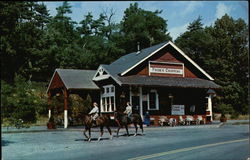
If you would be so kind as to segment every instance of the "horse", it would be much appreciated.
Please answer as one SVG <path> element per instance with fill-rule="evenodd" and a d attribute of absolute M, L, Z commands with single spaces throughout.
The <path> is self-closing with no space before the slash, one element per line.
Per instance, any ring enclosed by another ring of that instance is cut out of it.
<path fill-rule="evenodd" d="M 125 113 L 120 113 L 116 111 L 114 113 L 114 118 L 118 126 L 117 132 L 117 136 L 118 138 L 120 128 L 123 126 L 125 126 L 126 132 L 127 132 L 127 136 L 129 136 L 128 127 L 128 125 L 133 123 L 135 127 L 136 131 L 134 135 L 135 136 L 137 135 L 137 131 L 138 129 L 137 124 L 139 125 L 142 131 L 142 135 L 143 133 L 143 124 L 141 116 L 138 114 L 132 114 L 131 116 L 131 120 L 128 119 L 127 115 L 123 114 Z"/>
<path fill-rule="evenodd" d="M 108 129 L 110 136 L 111 141 L 113 137 L 112 134 L 110 127 L 110 122 L 111 120 L 109 116 L 105 115 L 101 115 L 96 118 L 96 126 L 99 126 L 100 128 L 100 137 L 99 135 L 98 141 L 100 141 L 102 137 L 103 134 L 103 130 L 104 126 Z M 85 126 L 85 129 L 83 133 L 85 137 L 86 137 L 88 141 L 91 141 L 91 129 L 93 126 L 93 120 L 91 116 L 89 115 L 84 115 L 83 118 L 83 122 Z M 89 136 L 86 135 L 86 132 L 89 131 Z"/>

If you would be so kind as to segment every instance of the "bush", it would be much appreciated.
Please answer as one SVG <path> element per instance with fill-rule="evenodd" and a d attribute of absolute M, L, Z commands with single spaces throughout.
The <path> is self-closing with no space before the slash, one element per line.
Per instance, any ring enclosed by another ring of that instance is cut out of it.
<path fill-rule="evenodd" d="M 36 122 L 37 118 L 36 119 L 37 114 L 41 114 L 45 112 L 45 109 L 47 113 L 47 104 L 45 92 L 45 87 L 41 87 L 41 84 L 36 82 L 26 82 L 24 78 L 20 76 L 16 76 L 13 85 L 11 85 L 3 81 L 1 81 L 1 100 L 2 118 L 14 119 L 18 120 L 21 119 L 26 123 L 32 123 Z"/>
<path fill-rule="evenodd" d="M 234 112 L 233 108 L 231 104 L 227 104 L 221 103 L 223 104 L 219 104 L 217 105 L 217 109 L 222 115 L 229 114 L 227 113 L 232 114 Z"/>
<path fill-rule="evenodd" d="M 238 119 L 240 114 L 237 112 L 233 112 L 230 118 L 233 119 Z"/>
<path fill-rule="evenodd" d="M 77 95 L 70 95 L 70 105 L 72 106 L 68 107 L 72 109 L 71 112 L 71 117 L 73 118 L 74 122 L 78 123 L 81 122 L 81 118 L 82 114 L 88 114 L 88 113 L 91 109 L 92 100 L 91 99 L 90 95 L 87 95 L 86 99 L 84 99 Z"/>

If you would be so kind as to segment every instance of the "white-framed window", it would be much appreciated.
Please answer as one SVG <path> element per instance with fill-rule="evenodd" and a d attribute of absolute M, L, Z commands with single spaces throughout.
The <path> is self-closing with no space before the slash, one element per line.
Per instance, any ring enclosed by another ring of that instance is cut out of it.
<path fill-rule="evenodd" d="M 114 112 L 112 111 L 116 110 L 115 99 L 115 86 L 113 85 L 105 85 L 107 86 L 103 86 L 103 89 L 101 95 L 101 112 Z"/>
<path fill-rule="evenodd" d="M 148 95 L 148 110 L 159 110 L 159 96 L 156 90 L 152 90 L 148 93 L 147 97 Z"/>

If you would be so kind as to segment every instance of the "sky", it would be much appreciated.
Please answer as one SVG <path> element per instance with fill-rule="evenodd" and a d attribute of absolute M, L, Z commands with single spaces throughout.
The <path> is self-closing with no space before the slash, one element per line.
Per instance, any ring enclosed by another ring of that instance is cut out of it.
<path fill-rule="evenodd" d="M 114 22 L 118 23 L 122 20 L 124 13 L 125 9 L 129 7 L 130 3 L 138 3 L 140 8 L 144 9 L 149 11 L 162 10 L 162 14 L 158 15 L 167 20 L 167 28 L 174 41 L 181 33 L 184 33 L 189 23 L 195 20 L 200 16 L 202 17 L 202 22 L 204 26 L 208 26 L 212 25 L 215 20 L 222 17 L 226 13 L 231 16 L 235 19 L 242 18 L 248 24 L 249 15 L 248 12 L 249 4 L 248 6 L 248 1 L 68 1 L 72 8 L 72 12 L 69 16 L 75 21 L 79 23 L 89 11 L 94 16 L 94 20 L 98 18 L 100 13 L 107 11 L 108 14 L 111 9 L 116 13 L 113 17 Z M 58 6 L 62 5 L 63 1 L 54 1 L 50 2 L 43 2 L 47 7 L 51 16 L 55 16 L 57 12 L 56 9 Z"/>

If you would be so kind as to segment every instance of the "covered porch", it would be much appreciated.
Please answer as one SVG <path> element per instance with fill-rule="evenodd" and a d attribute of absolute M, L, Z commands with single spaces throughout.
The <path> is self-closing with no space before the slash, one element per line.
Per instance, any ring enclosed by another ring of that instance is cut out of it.
<path fill-rule="evenodd" d="M 214 97 L 215 93 L 214 89 L 220 88 L 214 82 L 206 80 L 195 78 L 188 78 L 166 77 L 155 77 L 141 76 L 135 75 L 137 76 L 129 76 L 121 78 L 122 84 L 122 89 L 120 90 L 126 91 L 125 95 L 127 95 L 127 100 L 130 101 L 133 107 L 134 111 L 144 117 L 147 110 L 156 124 L 160 118 L 160 117 L 165 116 L 169 118 L 176 118 L 179 122 L 179 116 L 183 116 L 184 119 L 188 115 L 193 116 L 196 120 L 198 117 L 202 117 L 203 122 L 212 122 L 212 98 Z"/>
<path fill-rule="evenodd" d="M 63 95 L 64 103 L 64 128 L 68 128 L 68 119 L 69 99 L 69 95 L 72 94 L 77 94 L 81 96 L 81 97 L 85 97 L 88 93 L 91 97 L 93 101 L 99 101 L 100 96 L 100 92 L 99 88 L 92 80 L 93 77 L 96 72 L 95 70 L 86 70 L 66 69 L 56 69 L 53 75 L 47 90 L 48 98 L 48 117 L 50 118 L 52 115 L 52 97 L 56 95 Z"/>

